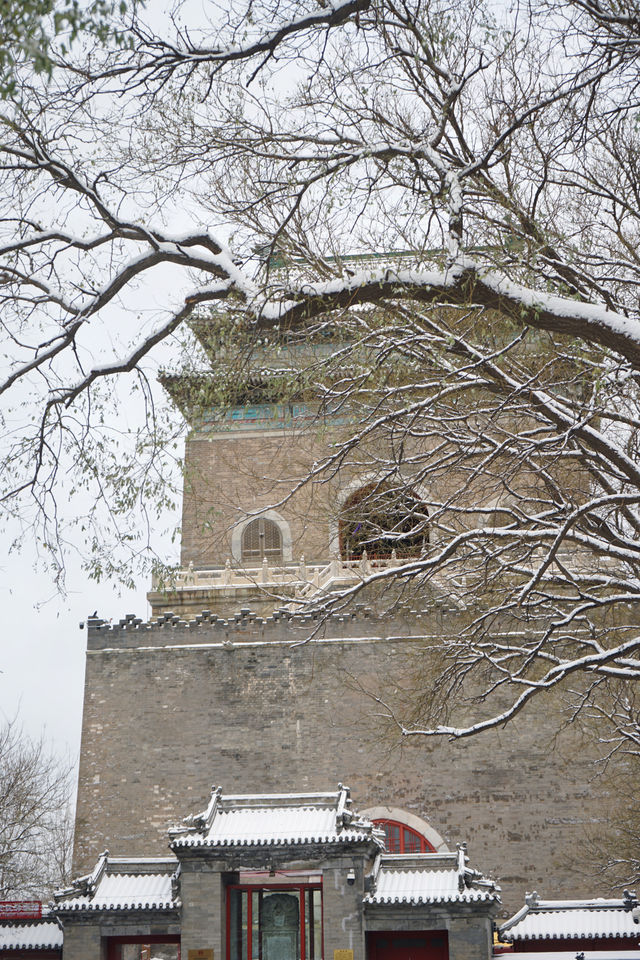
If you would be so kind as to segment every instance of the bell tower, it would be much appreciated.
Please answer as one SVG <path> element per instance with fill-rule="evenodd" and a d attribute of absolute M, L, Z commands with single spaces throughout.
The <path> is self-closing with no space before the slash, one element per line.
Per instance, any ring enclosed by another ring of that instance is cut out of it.
<path fill-rule="evenodd" d="M 563 752 L 555 746 L 561 705 L 551 700 L 537 704 L 509 726 L 460 743 L 407 737 L 398 748 L 398 731 L 388 716 L 406 716 L 432 694 L 432 679 L 441 668 L 442 646 L 458 642 L 465 615 L 453 584 L 434 583 L 378 609 L 374 596 L 323 616 L 310 611 L 304 601 L 359 584 L 367 577 L 437 546 L 438 526 L 427 514 L 437 497 L 410 483 L 394 488 L 394 470 L 404 467 L 379 443 L 348 456 L 337 442 L 359 425 L 353 408 L 336 402 L 337 390 L 324 391 L 326 359 L 340 355 L 340 344 L 318 335 L 305 345 L 283 338 L 231 350 L 220 331 L 223 324 L 202 319 L 192 327 L 211 368 L 165 373 L 162 382 L 191 427 L 186 447 L 181 565 L 152 587 L 150 623 L 129 615 L 117 625 L 90 618 L 74 858 L 75 870 L 86 871 L 105 846 L 114 854 L 163 855 L 167 828 L 216 782 L 232 793 L 325 791 L 338 781 L 350 783 L 363 810 L 375 811 L 404 844 L 416 842 L 410 831 L 443 839 L 470 838 L 474 857 L 502 879 L 506 904 L 515 909 L 527 888 L 544 886 L 560 896 L 593 895 L 593 882 L 577 883 L 573 857 L 594 818 L 605 816 L 607 798 L 592 781 L 592 760 L 575 735 Z M 352 389 L 352 371 L 336 371 Z"/>
<path fill-rule="evenodd" d="M 314 375 L 341 345 L 322 335 L 303 344 L 279 335 L 271 344 L 253 344 L 244 351 L 227 347 L 217 318 L 215 324 L 204 319 L 192 323 L 193 332 L 211 367 L 207 373 L 182 370 L 161 375 L 161 382 L 189 424 L 190 431 L 186 441 L 180 569 L 154 581 L 149 597 L 154 617 L 169 610 L 188 619 L 205 609 L 226 616 L 247 607 L 264 615 L 281 605 L 295 609 L 300 601 L 335 588 L 355 583 L 369 572 L 366 544 L 363 540 L 358 549 L 341 550 L 339 508 L 359 488 L 361 467 L 345 462 L 314 478 L 314 467 L 330 458 L 336 441 L 349 423 L 348 413 L 325 402 L 322 384 L 314 382 Z M 396 562 L 390 549 L 375 562 Z M 375 485 L 367 473 L 369 493 Z"/>

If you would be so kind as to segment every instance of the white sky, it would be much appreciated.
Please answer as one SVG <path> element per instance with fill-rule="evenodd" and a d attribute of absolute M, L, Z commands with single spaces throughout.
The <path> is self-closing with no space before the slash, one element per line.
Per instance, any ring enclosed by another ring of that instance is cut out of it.
<path fill-rule="evenodd" d="M 0 638 L 0 716 L 9 720 L 17 715 L 25 733 L 35 740 L 44 735 L 52 751 L 75 764 L 79 754 L 86 641 L 86 619 L 95 609 L 104 618 L 118 620 L 130 612 L 147 619 L 146 583 L 141 583 L 136 591 L 123 591 L 109 583 L 94 584 L 77 566 L 70 565 L 67 581 L 68 597 L 61 597 L 46 575 L 34 573 L 35 548 L 27 542 L 23 551 L 5 559 L 0 570 L 3 620 Z M 85 629 L 78 628 L 81 621 L 85 621 Z"/>
<path fill-rule="evenodd" d="M 15 538 L 20 528 L 9 521 L 2 527 L 5 549 L 0 556 L 0 584 L 2 619 L 0 630 L 0 722 L 17 718 L 25 733 L 34 740 L 44 737 L 51 751 L 75 765 L 79 757 L 86 643 L 86 619 L 95 609 L 104 619 L 116 622 L 130 612 L 147 620 L 149 611 L 145 595 L 150 587 L 149 578 L 139 580 L 136 590 L 127 590 L 117 583 L 92 581 L 82 569 L 79 557 L 70 550 L 65 559 L 65 596 L 58 593 L 51 575 L 43 571 L 38 561 L 36 538 L 27 526 L 22 535 L 22 548 L 9 554 L 8 546 Z M 145 310 L 150 318 L 176 295 L 173 271 L 167 270 L 162 282 L 148 283 L 134 293 L 131 309 Z M 179 541 L 172 543 L 169 532 L 180 520 L 168 515 L 156 526 L 153 544 L 160 558 L 171 565 L 179 560 Z M 112 384 L 121 397 L 122 423 L 126 422 L 132 399 L 126 379 Z M 63 523 L 65 519 L 65 490 L 59 490 L 57 501 Z M 66 507 L 68 513 L 82 508 L 82 496 Z M 151 362 L 147 367 L 150 379 L 155 379 L 157 366 Z M 163 350 L 165 362 L 173 357 L 170 343 Z M 163 392 L 158 384 L 156 400 L 163 400 Z M 176 423 L 181 420 L 176 410 Z M 76 546 L 82 550 L 79 538 Z"/>
<path fill-rule="evenodd" d="M 116 622 L 130 612 L 146 621 L 149 611 L 146 596 L 151 580 L 141 579 L 136 590 L 125 590 L 119 583 L 91 581 L 72 552 L 65 557 L 66 595 L 59 595 L 51 576 L 39 569 L 35 537 L 27 527 L 22 536 L 22 549 L 9 555 L 8 551 L 20 528 L 8 522 L 1 528 L 5 549 L 0 552 L 0 588 L 2 619 L 0 630 L 0 721 L 17 719 L 25 734 L 35 741 L 43 737 L 52 752 L 76 766 L 79 758 L 83 698 L 87 618 L 95 609 L 102 618 Z M 80 341 L 80 349 L 93 361 L 122 347 L 121 327 L 130 325 L 130 316 L 136 317 L 136 335 L 152 329 L 191 284 L 187 276 L 166 264 L 128 292 L 126 300 L 112 304 L 103 331 L 94 323 L 87 335 L 91 347 Z M 177 360 L 173 341 L 161 346 L 145 366 L 150 379 L 154 381 L 158 366 Z M 131 407 L 130 380 L 113 381 L 112 389 L 123 395 L 120 404 L 122 425 L 137 419 Z M 159 532 L 153 543 L 160 558 L 170 564 L 178 562 L 179 544 Z M 169 210 L 173 229 L 188 229 L 194 225 L 186 211 Z M 57 503 L 63 524 L 73 510 L 82 508 L 81 495 L 65 514 L 64 492 L 58 491 Z M 169 516 L 158 525 L 163 531 L 179 521 Z M 164 394 L 158 385 L 156 400 Z M 155 0 L 150 0 L 149 7 L 159 7 Z"/>

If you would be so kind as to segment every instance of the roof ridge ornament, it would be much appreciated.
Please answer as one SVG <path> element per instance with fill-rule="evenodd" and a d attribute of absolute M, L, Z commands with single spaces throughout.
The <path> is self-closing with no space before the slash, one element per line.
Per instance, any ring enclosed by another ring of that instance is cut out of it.
<path fill-rule="evenodd" d="M 180 895 L 180 887 L 181 865 L 179 861 L 178 864 L 174 872 L 171 877 L 171 894 L 172 900 L 177 901 Z"/>
<path fill-rule="evenodd" d="M 89 878 L 87 894 L 92 899 L 100 882 L 107 869 L 109 854 L 108 849 L 105 849 L 99 858 L 95 868 L 94 869 Z"/>
<path fill-rule="evenodd" d="M 72 880 L 71 885 L 68 887 L 54 891 L 54 900 L 56 901 L 67 898 L 71 896 L 85 896 L 92 900 L 99 883 L 106 870 L 108 863 L 109 852 L 106 848 L 99 857 L 95 867 L 91 873 Z"/>
<path fill-rule="evenodd" d="M 466 878 L 466 874 L 468 858 L 467 853 L 467 845 L 464 841 L 457 844 L 457 858 L 458 888 L 461 893 L 467 885 Z"/>
<path fill-rule="evenodd" d="M 211 789 L 211 797 L 207 808 L 199 813 L 191 814 L 183 818 L 184 827 L 179 827 L 169 830 L 169 835 L 172 836 L 179 833 L 189 832 L 204 833 L 209 829 L 217 812 L 222 806 L 222 787 L 213 785 Z"/>
<path fill-rule="evenodd" d="M 350 792 L 350 788 L 339 782 L 338 787 L 336 818 L 336 825 L 338 830 L 342 829 L 346 826 L 350 824 L 353 819 L 353 813 L 348 809 L 351 803 Z"/>
<path fill-rule="evenodd" d="M 635 892 L 625 889 L 623 892 L 623 906 L 626 911 L 630 911 L 634 924 L 640 924 L 640 903 Z"/>

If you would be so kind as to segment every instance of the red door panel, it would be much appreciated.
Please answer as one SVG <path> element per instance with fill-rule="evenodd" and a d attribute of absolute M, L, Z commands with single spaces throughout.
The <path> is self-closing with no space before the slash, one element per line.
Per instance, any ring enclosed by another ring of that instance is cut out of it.
<path fill-rule="evenodd" d="M 448 960 L 448 937 L 446 929 L 435 931 L 413 931 L 409 932 L 393 931 L 372 932 L 367 935 L 367 960 Z"/>

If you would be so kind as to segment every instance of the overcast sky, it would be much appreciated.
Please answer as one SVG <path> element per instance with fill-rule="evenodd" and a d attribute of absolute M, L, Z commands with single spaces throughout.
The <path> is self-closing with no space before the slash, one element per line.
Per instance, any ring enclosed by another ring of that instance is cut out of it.
<path fill-rule="evenodd" d="M 66 596 L 58 594 L 50 576 L 35 570 L 37 559 L 35 537 L 28 528 L 23 534 L 23 551 L 9 554 L 9 545 L 17 534 L 10 524 L 3 531 L 4 550 L 0 552 L 0 584 L 3 620 L 0 630 L 0 721 L 17 719 L 28 736 L 36 740 L 43 735 L 54 752 L 77 763 L 80 743 L 87 618 L 95 609 L 104 619 L 117 621 L 128 613 L 148 619 L 146 593 L 151 583 L 141 579 L 135 591 L 127 591 L 111 583 L 94 583 L 72 557 L 67 559 Z M 121 304 L 114 302 L 100 327 L 98 320 L 89 328 L 87 343 L 75 344 L 86 363 L 111 361 L 110 351 L 121 359 L 123 337 L 120 328 L 130 337 L 133 316 L 136 336 L 156 326 L 173 304 L 182 304 L 185 290 L 191 288 L 192 280 L 176 267 L 165 265 L 129 291 Z M 167 197 L 162 211 L 173 232 L 209 227 L 207 210 L 188 210 L 183 201 Z M 190 23 L 192 30 L 207 29 L 205 11 L 216 13 L 215 5 L 189 0 L 181 6 L 180 16 Z M 144 14 L 158 30 L 166 20 L 168 5 L 157 0 L 149 0 Z M 169 563 L 176 563 L 180 546 L 164 536 L 153 543 L 158 555 Z M 175 360 L 175 345 L 170 341 L 154 354 L 155 369 L 148 371 L 152 381 L 158 365 Z M 65 499 L 65 493 L 58 494 L 57 507 L 63 519 L 74 508 Z M 170 529 L 176 518 L 168 517 L 160 526 Z M 123 420 L 130 410 L 121 405 Z M 24 398 L 17 387 L 17 403 Z"/>
<path fill-rule="evenodd" d="M 146 620 L 149 612 L 145 594 L 150 588 L 150 578 L 139 578 L 137 590 L 129 591 L 111 582 L 96 583 L 90 579 L 73 553 L 66 556 L 66 595 L 60 595 L 52 579 L 38 562 L 34 532 L 27 527 L 22 535 L 22 550 L 8 554 L 8 545 L 17 537 L 19 526 L 8 521 L 1 531 L 6 549 L 0 552 L 0 585 L 3 619 L 0 629 L 0 721 L 17 718 L 25 733 L 34 740 L 44 736 L 53 752 L 76 765 L 79 757 L 86 642 L 86 619 L 95 609 L 103 619 L 117 621 L 130 612 Z M 154 325 L 173 301 L 178 298 L 189 280 L 170 267 L 165 268 L 131 291 L 126 305 L 138 324 Z M 171 542 L 170 530 L 179 522 L 178 517 L 168 516 L 154 527 L 154 548 L 161 559 L 171 564 L 178 562 L 179 542 Z M 137 402 L 143 412 L 142 398 L 133 399 L 130 390 L 131 380 L 126 378 L 112 381 L 111 389 L 120 399 L 118 410 L 123 430 L 129 418 L 136 421 L 131 405 Z M 158 366 L 174 361 L 175 344 L 170 340 L 158 349 L 145 366 L 150 380 L 155 380 Z M 72 503 L 66 501 L 63 487 L 57 492 L 57 508 L 63 523 L 71 518 L 78 509 L 87 509 L 79 493 Z M 92 329 L 89 334 L 96 353 L 117 341 L 112 329 L 102 336 Z M 107 319 L 113 324 L 123 316 L 130 323 L 126 309 L 114 307 Z M 159 385 L 156 391 L 156 402 L 167 402 Z M 74 547 L 83 550 L 80 537 Z M 173 481 L 179 484 L 179 474 L 174 472 Z M 180 415 L 175 411 L 176 423 L 181 422 Z M 185 224 L 190 223 L 183 212 Z"/>
<path fill-rule="evenodd" d="M 86 640 L 86 619 L 95 609 L 104 618 L 118 620 L 129 612 L 147 619 L 146 591 L 150 585 L 141 582 L 137 591 L 121 591 L 112 584 L 94 584 L 77 567 L 69 569 L 67 598 L 61 597 L 45 575 L 34 573 L 35 548 L 28 542 L 23 552 L 5 559 L 1 570 L 3 623 L 0 635 L 0 711 L 3 718 L 11 719 L 17 716 L 27 734 L 34 739 L 44 736 L 55 753 L 76 763 L 79 753 Z M 85 624 L 83 630 L 78 626 L 82 620 Z"/>
<path fill-rule="evenodd" d="M 138 577 L 137 590 L 126 590 L 114 582 L 95 583 L 82 568 L 79 557 L 71 551 L 66 557 L 65 596 L 59 593 L 51 577 L 38 562 L 35 531 L 26 526 L 22 534 L 22 550 L 9 552 L 8 545 L 16 538 L 19 527 L 9 520 L 2 530 L 5 549 L 0 556 L 0 585 L 3 621 L 0 628 L 0 721 L 17 719 L 28 736 L 33 739 L 45 738 L 53 752 L 76 765 L 79 754 L 86 642 L 86 619 L 95 609 L 103 619 L 117 621 L 130 612 L 146 620 L 148 616 L 146 594 L 150 587 L 150 577 Z M 179 542 L 172 543 L 170 533 L 179 519 L 168 515 L 154 526 L 153 545 L 162 561 L 176 564 L 179 554 Z M 72 503 L 66 502 L 63 488 L 57 492 L 57 508 L 63 521 L 70 519 L 74 511 L 84 507 L 80 496 Z M 122 395 L 119 407 L 122 421 L 132 400 L 127 383 L 114 382 L 112 389 Z M 148 310 L 157 309 L 163 298 L 162 284 L 154 292 L 138 291 L 137 296 L 146 298 Z M 81 552 L 83 545 L 79 535 L 75 548 Z M 179 474 L 173 472 L 172 481 L 180 485 Z M 151 369 L 148 376 L 155 380 L 156 371 Z M 181 420 L 175 410 L 176 424 Z"/>

